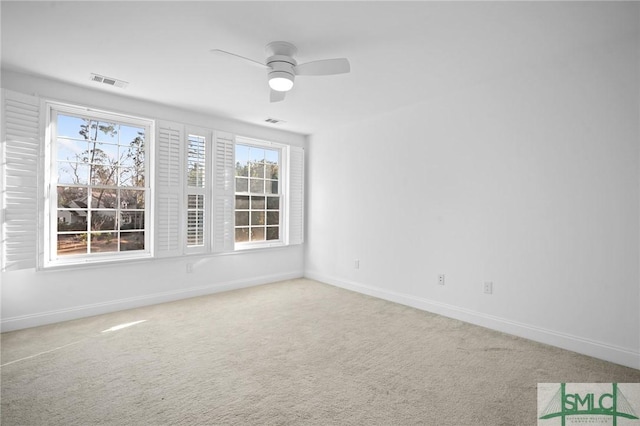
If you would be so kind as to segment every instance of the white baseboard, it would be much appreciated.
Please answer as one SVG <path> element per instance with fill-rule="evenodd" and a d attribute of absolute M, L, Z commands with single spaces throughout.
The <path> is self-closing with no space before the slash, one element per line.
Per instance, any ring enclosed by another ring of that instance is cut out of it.
<path fill-rule="evenodd" d="M 0 320 L 0 328 L 2 332 L 11 331 L 38 326 L 87 317 L 134 308 L 216 293 L 260 285 L 280 281 L 299 278 L 303 275 L 301 271 L 255 277 L 251 278 L 182 289 L 98 303 L 57 310 L 7 318 Z"/>
<path fill-rule="evenodd" d="M 455 306 L 407 294 L 400 293 L 351 281 L 340 279 L 311 271 L 306 271 L 305 277 L 329 284 L 334 286 L 423 310 L 494 330 L 590 356 L 600 359 L 640 370 L 640 352 L 603 343 L 514 321 Z"/>

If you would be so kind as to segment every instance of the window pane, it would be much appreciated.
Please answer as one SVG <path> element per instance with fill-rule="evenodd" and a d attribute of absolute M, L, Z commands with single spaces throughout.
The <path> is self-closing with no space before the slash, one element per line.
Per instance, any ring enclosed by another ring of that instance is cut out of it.
<path fill-rule="evenodd" d="M 130 230 L 135 229 L 144 230 L 144 220 L 145 216 L 143 211 L 123 211 L 120 216 L 120 230 Z"/>
<path fill-rule="evenodd" d="M 236 196 L 235 207 L 237 209 L 249 209 L 249 196 Z"/>
<path fill-rule="evenodd" d="M 245 178 L 236 178 L 236 192 L 248 192 L 248 184 L 249 180 Z"/>
<path fill-rule="evenodd" d="M 103 141 L 113 143 L 118 143 L 118 135 L 119 127 L 116 123 L 102 122 L 102 121 L 97 123 L 97 129 L 95 129 L 96 122 L 92 122 L 92 135 L 94 135 L 98 141 Z"/>
<path fill-rule="evenodd" d="M 259 209 L 265 209 L 265 197 L 260 197 L 252 196 L 251 199 L 251 208 L 252 210 Z"/>
<path fill-rule="evenodd" d="M 116 220 L 116 211 L 93 211 L 91 217 L 91 230 L 95 231 L 106 230 L 115 230 L 117 225 Z"/>
<path fill-rule="evenodd" d="M 118 168 L 119 177 L 120 181 L 119 185 L 129 187 L 143 187 L 145 183 L 145 177 L 143 168 Z"/>
<path fill-rule="evenodd" d="M 266 193 L 273 194 L 277 194 L 279 193 L 278 182 L 279 181 L 270 180 L 266 181 L 265 180 Z"/>
<path fill-rule="evenodd" d="M 88 184 L 90 167 L 88 165 L 80 163 L 76 163 L 58 162 L 58 183 L 63 184 L 77 184 L 86 185 Z"/>
<path fill-rule="evenodd" d="M 249 241 L 249 228 L 236 228 L 235 231 L 235 241 L 238 242 L 244 242 Z"/>
<path fill-rule="evenodd" d="M 187 182 L 188 186 L 192 187 L 205 188 L 205 157 L 206 139 L 201 136 L 189 135 L 187 158 Z"/>
<path fill-rule="evenodd" d="M 121 124 L 119 131 L 119 143 L 122 145 L 129 145 L 133 141 L 138 138 L 144 139 L 145 135 L 144 128 Z"/>
<path fill-rule="evenodd" d="M 266 239 L 269 240 L 278 240 L 279 238 L 279 227 L 267 227 L 267 232 Z"/>
<path fill-rule="evenodd" d="M 80 133 L 82 130 L 82 126 L 86 124 L 87 120 L 77 117 L 70 116 L 61 114 L 57 114 L 57 132 L 58 136 L 80 139 L 86 139 Z"/>
<path fill-rule="evenodd" d="M 267 149 L 269 150 L 265 150 L 265 162 L 268 163 L 275 164 L 279 163 L 279 150 L 275 150 Z"/>
<path fill-rule="evenodd" d="M 240 163 L 242 162 L 237 161 L 236 164 L 236 176 L 248 177 L 249 173 L 249 168 L 248 163 L 244 162 Z"/>
<path fill-rule="evenodd" d="M 250 147 L 249 160 L 250 162 L 254 162 L 263 163 L 265 158 L 265 150 L 261 148 L 254 147 Z"/>
<path fill-rule="evenodd" d="M 113 232 L 99 232 L 95 233 L 91 233 L 91 247 L 90 249 L 91 253 L 114 252 L 118 252 L 118 242 L 117 233 Z"/>
<path fill-rule="evenodd" d="M 242 145 L 236 145 L 235 151 L 236 169 L 236 176 L 248 176 L 248 171 L 249 151 L 249 147 Z"/>
<path fill-rule="evenodd" d="M 278 225 L 279 223 L 279 211 L 268 211 L 267 214 L 267 225 Z"/>
<path fill-rule="evenodd" d="M 87 142 L 67 139 L 57 139 L 57 159 L 59 160 L 75 162 L 89 162 L 88 151 L 88 146 Z"/>
<path fill-rule="evenodd" d="M 235 216 L 235 225 L 238 226 L 248 226 L 249 224 L 249 212 L 247 211 L 236 211 Z"/>
<path fill-rule="evenodd" d="M 277 180 L 278 178 L 278 172 L 279 166 L 276 164 L 267 164 L 265 170 L 265 178 Z"/>
<path fill-rule="evenodd" d="M 116 186 L 117 171 L 117 167 L 113 166 L 97 165 L 90 165 L 91 181 L 92 185 L 109 186 Z"/>
<path fill-rule="evenodd" d="M 145 190 L 126 190 L 122 189 L 124 190 L 120 190 L 120 207 L 123 209 L 144 209 L 145 205 L 144 201 L 145 195 Z"/>
<path fill-rule="evenodd" d="M 271 210 L 278 209 L 279 209 L 279 197 L 267 197 L 267 209 Z"/>
<path fill-rule="evenodd" d="M 92 191 L 91 208 L 116 208 L 117 204 L 117 189 L 93 189 Z"/>
<path fill-rule="evenodd" d="M 250 163 L 250 175 L 251 177 L 264 178 L 265 169 L 265 165 L 261 163 Z"/>
<path fill-rule="evenodd" d="M 75 187 L 57 186 L 57 207 L 76 208 L 87 208 L 86 200 L 87 202 L 87 192 L 86 188 Z"/>
<path fill-rule="evenodd" d="M 205 174 L 204 165 L 193 161 L 189 161 L 187 166 L 189 171 L 187 171 L 188 175 L 187 182 L 188 186 L 193 187 L 204 188 Z"/>
<path fill-rule="evenodd" d="M 264 193 L 264 180 L 260 179 L 250 179 L 250 192 L 253 193 Z"/>
<path fill-rule="evenodd" d="M 97 143 L 89 143 L 90 149 L 88 155 L 89 163 L 96 164 L 114 166 L 118 163 L 118 146 L 114 144 L 101 143 L 95 142 Z"/>
<path fill-rule="evenodd" d="M 251 241 L 264 241 L 265 239 L 265 230 L 263 227 L 259 227 L 255 228 L 256 227 L 252 228 L 251 229 Z"/>
<path fill-rule="evenodd" d="M 77 233 L 75 234 L 59 234 L 57 237 L 57 254 L 60 255 L 83 254 L 87 253 L 87 233 Z"/>
<path fill-rule="evenodd" d="M 120 247 L 120 251 L 144 250 L 144 232 L 121 232 Z"/>
<path fill-rule="evenodd" d="M 251 214 L 251 225 L 264 225 L 265 223 L 265 213 L 262 211 L 252 211 Z"/>
<path fill-rule="evenodd" d="M 120 146 L 120 151 L 118 164 L 123 167 L 140 168 L 144 168 L 144 152 L 142 147 L 136 146 Z"/>
<path fill-rule="evenodd" d="M 58 220 L 57 231 L 61 232 L 68 231 L 87 231 L 87 210 L 58 210 Z"/>
<path fill-rule="evenodd" d="M 125 146 L 139 146 L 144 144 L 145 134 L 145 129 L 140 127 L 135 127 L 127 125 L 120 125 L 119 144 Z"/>

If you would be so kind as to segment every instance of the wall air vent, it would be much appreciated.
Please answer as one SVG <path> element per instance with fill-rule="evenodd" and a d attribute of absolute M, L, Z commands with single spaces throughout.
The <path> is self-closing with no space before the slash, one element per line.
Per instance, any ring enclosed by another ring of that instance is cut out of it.
<path fill-rule="evenodd" d="M 95 82 L 102 83 L 112 86 L 120 88 L 126 88 L 129 83 L 125 81 L 92 73 L 90 79 Z"/>
<path fill-rule="evenodd" d="M 284 123 L 284 120 L 281 120 L 273 118 L 268 118 L 264 120 L 264 121 L 270 124 L 275 124 Z"/>

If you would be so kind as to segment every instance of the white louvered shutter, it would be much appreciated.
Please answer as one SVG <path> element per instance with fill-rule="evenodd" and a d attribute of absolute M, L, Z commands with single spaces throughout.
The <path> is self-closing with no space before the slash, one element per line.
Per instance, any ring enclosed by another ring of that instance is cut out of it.
<path fill-rule="evenodd" d="M 38 200 L 40 196 L 38 177 L 41 141 L 40 126 L 40 104 L 37 98 L 9 91 L 2 90 L 2 109 L 3 125 L 1 154 L 3 167 L 1 181 L 3 222 L 2 241 L 2 270 L 13 270 L 37 267 L 38 251 Z"/>
<path fill-rule="evenodd" d="M 226 252 L 234 250 L 234 244 L 235 236 L 234 225 L 235 221 L 234 210 L 235 206 L 234 199 L 235 184 L 234 141 L 233 135 L 228 133 L 217 132 L 215 137 L 214 156 L 214 204 L 213 208 L 214 216 L 213 236 L 214 240 L 214 252 Z"/>
<path fill-rule="evenodd" d="M 182 125 L 174 123 L 159 122 L 157 126 L 156 149 L 156 186 L 157 190 L 156 197 L 156 228 L 155 232 L 156 250 L 156 256 L 163 257 L 181 255 L 183 250 L 183 182 L 184 130 Z"/>
<path fill-rule="evenodd" d="M 290 146 L 290 153 L 289 188 L 289 224 L 289 234 L 288 243 L 292 245 L 304 243 L 304 148 Z"/>

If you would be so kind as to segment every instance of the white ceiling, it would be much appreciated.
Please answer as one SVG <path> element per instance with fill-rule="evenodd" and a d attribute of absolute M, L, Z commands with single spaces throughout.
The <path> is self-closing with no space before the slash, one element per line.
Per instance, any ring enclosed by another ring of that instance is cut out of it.
<path fill-rule="evenodd" d="M 614 42 L 637 28 L 637 18 L 619 3 L 575 2 L 272 2 L 151 2 L 1 2 L 2 68 L 52 77 L 69 83 L 304 134 L 311 134 L 325 127 L 359 120 L 429 99 L 481 82 L 569 55 L 572 51 L 596 43 Z M 298 47 L 298 62 L 346 56 L 351 61 L 351 74 L 322 77 L 300 77 L 284 102 L 270 104 L 265 71 L 235 59 L 209 53 L 210 49 L 219 48 L 261 61 L 265 60 L 264 45 L 275 40 L 289 41 Z M 90 82 L 90 72 L 129 81 L 125 90 Z M 268 116 L 286 121 L 275 126 L 263 123 Z"/>

